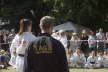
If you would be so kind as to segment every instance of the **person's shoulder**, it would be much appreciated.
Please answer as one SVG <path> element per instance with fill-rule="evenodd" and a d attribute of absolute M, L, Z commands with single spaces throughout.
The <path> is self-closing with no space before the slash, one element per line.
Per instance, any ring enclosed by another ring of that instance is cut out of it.
<path fill-rule="evenodd" d="M 30 32 L 25 33 L 30 36 L 36 36 Z"/>
<path fill-rule="evenodd" d="M 61 45 L 61 42 L 58 40 L 52 37 L 49 37 L 47 38 L 51 38 L 50 39 L 53 44 L 57 44 Z M 41 41 L 44 36 L 39 36 L 37 37 L 36 38 L 33 42 L 36 42 Z M 46 37 L 48 36 L 45 36 Z"/>
<path fill-rule="evenodd" d="M 34 43 L 39 41 L 43 38 L 39 36 L 37 37 L 35 37 L 34 41 L 31 42 Z"/>
<path fill-rule="evenodd" d="M 27 36 L 30 38 L 36 38 L 36 36 L 30 32 L 29 32 L 24 35 Z"/>
<path fill-rule="evenodd" d="M 60 44 L 62 43 L 58 40 L 52 37 L 51 38 L 54 43 Z"/>

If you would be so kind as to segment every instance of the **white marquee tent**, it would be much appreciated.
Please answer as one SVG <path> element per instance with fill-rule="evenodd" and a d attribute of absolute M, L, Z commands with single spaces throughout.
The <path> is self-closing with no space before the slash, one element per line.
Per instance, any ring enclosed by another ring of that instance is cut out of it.
<path fill-rule="evenodd" d="M 81 25 L 75 24 L 71 22 L 66 22 L 66 23 L 56 26 L 53 28 L 53 32 L 54 31 L 58 30 L 56 31 L 63 29 L 61 30 L 69 31 L 73 31 L 77 32 L 78 31 L 87 30 L 87 31 L 91 29 L 85 27 Z"/>

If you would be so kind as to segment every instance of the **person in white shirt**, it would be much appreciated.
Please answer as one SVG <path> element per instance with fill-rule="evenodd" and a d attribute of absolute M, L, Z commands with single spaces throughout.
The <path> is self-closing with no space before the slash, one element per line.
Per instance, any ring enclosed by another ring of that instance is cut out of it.
<path fill-rule="evenodd" d="M 103 55 L 105 55 L 101 52 L 97 54 L 100 56 L 98 56 L 97 61 L 97 68 L 100 68 L 104 66 L 104 61 L 105 59 Z"/>
<path fill-rule="evenodd" d="M 97 66 L 96 67 L 97 61 L 97 57 L 95 56 L 95 52 L 93 50 L 90 55 L 87 59 L 87 61 L 85 65 L 85 68 L 96 68 Z"/>
<path fill-rule="evenodd" d="M 105 44 L 105 42 L 99 40 L 105 40 L 105 34 L 103 33 L 103 29 L 100 28 L 98 33 L 96 33 L 97 41 L 98 39 L 97 44 L 98 52 L 104 52 Z"/>
<path fill-rule="evenodd" d="M 103 32 L 103 29 L 100 28 L 98 33 L 96 33 L 97 39 L 100 40 L 104 40 L 105 38 L 105 36 Z"/>
<path fill-rule="evenodd" d="M 66 32 L 63 30 L 59 30 L 59 35 L 58 39 L 63 45 L 66 51 L 67 51 L 67 39 Z"/>
<path fill-rule="evenodd" d="M 67 57 L 68 63 L 69 68 L 70 67 L 74 67 L 73 64 L 74 60 L 72 59 L 74 59 L 73 54 L 73 50 L 69 48 L 68 51 Z"/>
<path fill-rule="evenodd" d="M 108 52 L 106 50 L 104 53 L 104 59 L 105 57 L 104 62 L 104 68 L 108 68 Z"/>
<path fill-rule="evenodd" d="M 94 32 L 92 31 L 90 31 L 90 34 L 88 40 L 89 48 L 90 52 L 95 51 L 95 55 L 97 51 L 96 42 L 96 36 Z"/>
<path fill-rule="evenodd" d="M 80 48 L 77 48 L 76 52 L 72 54 L 74 55 L 72 57 L 71 55 L 70 61 L 73 63 L 71 63 L 73 67 L 84 67 L 85 63 L 86 63 L 86 59 L 84 55 L 81 51 Z"/>
<path fill-rule="evenodd" d="M 32 25 L 32 21 L 28 19 L 24 18 L 25 19 L 21 19 L 20 22 L 20 29 L 18 34 L 17 34 L 13 40 L 10 48 L 11 56 L 10 64 L 13 66 L 15 66 L 18 72 L 23 72 L 23 68 L 24 60 L 25 51 L 31 42 L 35 40 L 37 38 L 31 33 Z"/>

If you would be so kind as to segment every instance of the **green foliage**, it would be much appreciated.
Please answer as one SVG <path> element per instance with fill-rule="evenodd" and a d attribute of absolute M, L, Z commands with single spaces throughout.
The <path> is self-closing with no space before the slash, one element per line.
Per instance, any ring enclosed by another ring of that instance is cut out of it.
<path fill-rule="evenodd" d="M 23 0 L 0 0 L 2 1 L 1 4 L 2 7 L 0 9 L 0 15 L 5 18 L 10 20 L 12 25 L 13 25 L 13 27 L 17 25 L 19 19 L 24 17 L 28 17 L 34 20 L 35 24 L 39 24 L 39 21 L 42 16 L 49 15 L 56 17 L 57 22 L 59 23 L 64 22 L 70 20 L 74 21 L 75 23 L 84 25 L 88 27 L 90 27 L 94 29 L 95 28 L 98 29 L 96 28 L 102 27 L 106 29 L 106 31 L 108 31 L 106 27 L 107 27 L 108 19 L 108 0 L 25 0 L 27 1 Z M 33 14 L 30 12 L 31 10 L 34 11 L 34 14 Z M 93 27 L 94 25 L 94 28 Z"/>

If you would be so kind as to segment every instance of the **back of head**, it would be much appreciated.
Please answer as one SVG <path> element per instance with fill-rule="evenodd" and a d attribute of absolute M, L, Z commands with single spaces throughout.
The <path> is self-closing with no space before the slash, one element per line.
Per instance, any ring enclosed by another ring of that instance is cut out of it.
<path fill-rule="evenodd" d="M 32 26 L 32 21 L 30 19 L 24 18 L 20 20 L 20 29 L 18 34 L 21 35 L 22 33 L 27 31 L 29 26 Z"/>
<path fill-rule="evenodd" d="M 43 29 L 47 29 L 53 27 L 54 23 L 54 18 L 50 16 L 45 16 L 41 18 L 40 23 L 40 28 Z"/>

